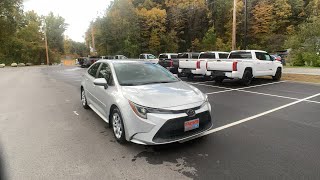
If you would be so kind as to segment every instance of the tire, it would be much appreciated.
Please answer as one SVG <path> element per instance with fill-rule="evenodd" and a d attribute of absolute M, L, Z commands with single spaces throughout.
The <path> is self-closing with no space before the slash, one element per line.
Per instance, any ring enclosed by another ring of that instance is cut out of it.
<path fill-rule="evenodd" d="M 225 78 L 223 77 L 216 77 L 215 79 L 214 77 L 215 83 L 216 84 L 222 84 L 222 83 Z"/>
<path fill-rule="evenodd" d="M 125 138 L 125 132 L 123 120 L 122 116 L 118 108 L 114 108 L 112 112 L 111 119 L 111 125 L 113 133 L 115 138 L 119 143 L 123 144 L 127 142 Z"/>
<path fill-rule="evenodd" d="M 274 77 L 273 75 L 272 77 L 274 81 L 279 81 L 280 80 L 282 76 L 282 72 L 281 68 L 278 68 Z"/>
<path fill-rule="evenodd" d="M 242 82 L 243 85 L 248 86 L 251 84 L 253 78 L 252 71 L 247 69 L 246 69 L 243 75 Z"/>
<path fill-rule="evenodd" d="M 88 109 L 91 107 L 88 106 L 86 97 L 85 92 L 83 88 L 81 88 L 81 99 L 82 105 L 84 109 Z"/>
<path fill-rule="evenodd" d="M 186 75 L 189 80 L 193 80 L 194 79 L 194 75 L 192 74 L 188 74 Z"/>

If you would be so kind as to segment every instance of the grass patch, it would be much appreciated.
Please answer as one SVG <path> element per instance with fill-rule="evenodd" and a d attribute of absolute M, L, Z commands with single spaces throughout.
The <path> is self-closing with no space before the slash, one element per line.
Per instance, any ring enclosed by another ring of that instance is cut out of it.
<path fill-rule="evenodd" d="M 318 75 L 312 75 L 296 74 L 283 74 L 281 80 L 286 80 L 302 82 L 319 83 L 320 85 L 320 76 Z"/>
<path fill-rule="evenodd" d="M 320 67 L 304 66 L 293 66 L 287 65 L 283 67 L 286 68 L 298 68 L 311 69 L 320 69 Z"/>

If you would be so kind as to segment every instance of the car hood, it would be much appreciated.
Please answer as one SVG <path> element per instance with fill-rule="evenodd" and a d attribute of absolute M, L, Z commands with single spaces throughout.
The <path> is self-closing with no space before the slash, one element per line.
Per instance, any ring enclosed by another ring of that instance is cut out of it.
<path fill-rule="evenodd" d="M 135 86 L 122 86 L 122 92 L 125 98 L 135 103 L 146 107 L 159 108 L 167 108 L 180 106 L 187 105 L 204 101 L 205 97 L 203 93 L 196 88 L 186 83 L 180 81 L 178 82 L 147 85 Z"/>

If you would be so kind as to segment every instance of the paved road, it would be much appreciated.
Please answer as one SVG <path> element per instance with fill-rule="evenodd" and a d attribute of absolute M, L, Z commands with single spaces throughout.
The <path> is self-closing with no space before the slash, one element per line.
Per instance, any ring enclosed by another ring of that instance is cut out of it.
<path fill-rule="evenodd" d="M 4 152 L 6 170 L 10 179 L 187 179 L 320 179 L 320 173 L 320 119 L 320 86 L 294 83 L 290 82 L 273 82 L 269 80 L 256 79 L 250 88 L 243 87 L 236 82 L 230 81 L 221 86 L 214 86 L 212 82 L 204 82 L 200 79 L 190 82 L 209 95 L 209 99 L 214 109 L 212 115 L 215 121 L 215 127 L 208 136 L 182 144 L 177 143 L 163 146 L 143 146 L 130 143 L 126 145 L 120 145 L 115 142 L 111 130 L 107 128 L 107 124 L 90 110 L 84 110 L 80 105 L 79 84 L 85 69 L 58 67 L 26 67 L 0 69 L 0 144 Z"/>

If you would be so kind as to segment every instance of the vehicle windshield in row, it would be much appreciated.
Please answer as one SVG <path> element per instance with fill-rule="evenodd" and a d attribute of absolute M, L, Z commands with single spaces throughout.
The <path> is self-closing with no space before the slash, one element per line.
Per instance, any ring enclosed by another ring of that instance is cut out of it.
<path fill-rule="evenodd" d="M 115 63 L 114 66 L 118 81 L 121 86 L 133 86 L 150 84 L 167 83 L 178 82 L 179 80 L 172 74 L 168 71 L 162 67 L 158 65 L 150 63 Z"/>
<path fill-rule="evenodd" d="M 252 55 L 251 52 L 234 52 L 230 53 L 229 59 L 252 59 Z"/>

